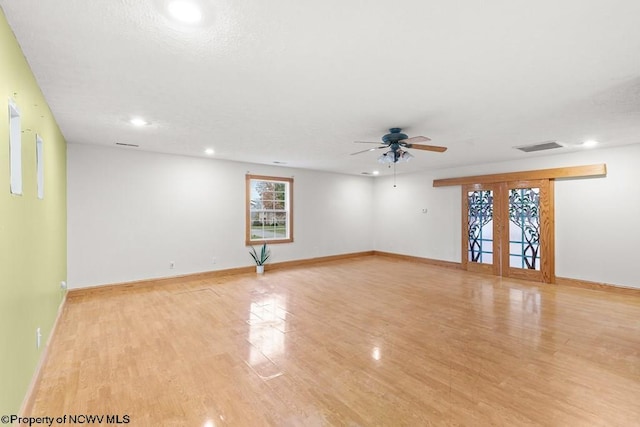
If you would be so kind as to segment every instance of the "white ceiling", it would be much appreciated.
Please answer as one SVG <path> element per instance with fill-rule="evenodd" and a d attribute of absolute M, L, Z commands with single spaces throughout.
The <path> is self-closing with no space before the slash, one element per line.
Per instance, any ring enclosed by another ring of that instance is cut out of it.
<path fill-rule="evenodd" d="M 444 154 L 413 150 L 414 160 L 398 165 L 398 173 L 536 156 L 515 150 L 514 146 L 557 140 L 574 146 L 555 150 L 554 154 L 575 150 L 584 139 L 599 139 L 601 147 L 640 143 L 640 0 L 461 0 L 457 1 L 399 0 L 354 1 L 338 0 L 195 0 L 203 7 L 204 21 L 191 27 L 171 21 L 166 12 L 166 0 L 0 0 L 4 11 L 68 142 L 111 145 L 119 142 L 141 145 L 137 150 L 204 156 L 205 147 L 215 148 L 215 158 L 270 164 L 280 160 L 289 166 L 356 174 L 376 169 L 389 174 L 389 170 L 375 161 L 382 150 L 354 156 L 348 154 L 367 148 L 353 140 L 379 141 L 389 127 L 401 127 L 409 136 L 424 135 L 433 138 L 430 144 L 450 147 Z M 152 123 L 137 129 L 127 120 L 140 115 Z"/>

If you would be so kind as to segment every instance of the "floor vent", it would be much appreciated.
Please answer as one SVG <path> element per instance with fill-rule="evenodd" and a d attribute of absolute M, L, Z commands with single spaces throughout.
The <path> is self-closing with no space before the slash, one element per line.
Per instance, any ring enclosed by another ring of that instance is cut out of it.
<path fill-rule="evenodd" d="M 546 141 L 544 142 L 531 145 L 513 147 L 519 150 L 527 153 L 547 150 L 561 148 L 564 146 L 555 141 Z"/>

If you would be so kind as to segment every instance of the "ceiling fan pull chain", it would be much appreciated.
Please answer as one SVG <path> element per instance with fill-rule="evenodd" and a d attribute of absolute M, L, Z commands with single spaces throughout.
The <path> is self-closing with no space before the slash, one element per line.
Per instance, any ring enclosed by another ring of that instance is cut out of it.
<path fill-rule="evenodd" d="M 396 163 L 393 163 L 394 175 L 394 183 L 393 187 L 396 188 Z"/>

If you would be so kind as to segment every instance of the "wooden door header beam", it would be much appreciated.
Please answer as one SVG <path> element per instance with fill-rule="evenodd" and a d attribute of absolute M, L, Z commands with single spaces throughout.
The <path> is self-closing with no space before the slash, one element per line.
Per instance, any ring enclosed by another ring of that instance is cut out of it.
<path fill-rule="evenodd" d="M 494 183 L 512 181 L 542 179 L 572 178 L 583 177 L 606 176 L 606 163 L 580 166 L 557 168 L 494 174 L 462 177 L 453 178 L 439 179 L 433 181 L 433 187 L 453 186 L 457 185 Z"/>

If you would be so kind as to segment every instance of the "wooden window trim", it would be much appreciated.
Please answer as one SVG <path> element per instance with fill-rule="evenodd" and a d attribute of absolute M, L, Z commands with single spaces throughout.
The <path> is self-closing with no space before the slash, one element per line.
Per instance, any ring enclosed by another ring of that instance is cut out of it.
<path fill-rule="evenodd" d="M 294 241 L 294 219 L 293 178 L 246 174 L 245 191 L 246 195 L 245 202 L 245 245 L 248 246 L 265 243 L 270 244 L 290 243 Z M 251 180 L 279 181 L 288 183 L 288 189 L 289 207 L 288 211 L 289 215 L 289 238 L 285 239 L 275 239 L 251 240 L 251 206 L 250 202 L 251 198 Z"/>

